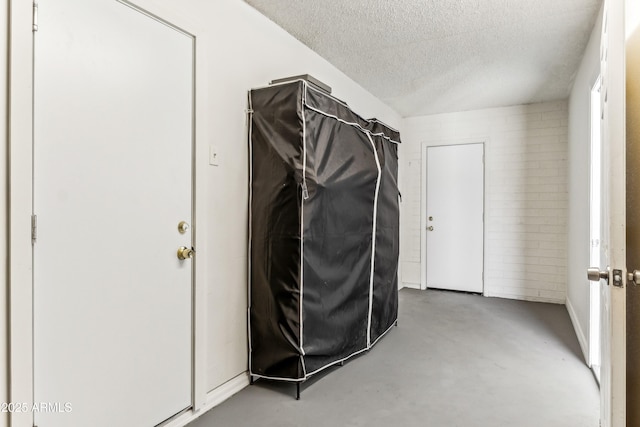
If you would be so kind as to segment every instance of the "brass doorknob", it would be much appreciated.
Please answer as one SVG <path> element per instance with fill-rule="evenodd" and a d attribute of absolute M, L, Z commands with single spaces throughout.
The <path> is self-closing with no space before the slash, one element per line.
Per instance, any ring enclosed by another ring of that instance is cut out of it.
<path fill-rule="evenodd" d="M 186 246 L 182 246 L 178 249 L 177 253 L 177 257 L 181 260 L 190 259 L 195 255 L 195 251 L 191 248 L 185 247 Z"/>

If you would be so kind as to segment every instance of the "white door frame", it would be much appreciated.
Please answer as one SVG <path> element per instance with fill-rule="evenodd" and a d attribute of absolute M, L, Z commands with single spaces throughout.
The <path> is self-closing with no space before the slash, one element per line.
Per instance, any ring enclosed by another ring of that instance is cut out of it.
<path fill-rule="evenodd" d="M 427 187 L 426 183 L 427 179 L 427 148 L 432 147 L 460 145 L 479 144 L 483 144 L 483 153 L 486 153 L 486 148 L 487 138 L 476 138 L 472 139 L 461 139 L 442 141 L 432 141 L 422 142 L 421 147 L 421 169 L 420 198 L 421 202 L 420 211 L 420 290 L 427 290 L 427 235 L 426 231 L 427 227 Z M 485 255 L 486 235 L 485 222 L 483 219 L 483 272 L 486 270 L 486 259 Z M 483 189 L 483 215 L 486 209 L 486 171 L 483 165 L 484 182 Z M 483 273 L 483 295 L 485 290 L 484 273 Z"/>
<path fill-rule="evenodd" d="M 609 268 L 609 285 L 604 285 L 609 301 L 608 318 L 602 320 L 601 342 L 603 347 L 601 373 L 601 419 L 602 427 L 626 427 L 626 217 L 626 169 L 625 146 L 626 123 L 625 104 L 626 93 L 625 32 L 625 15 L 624 0 L 605 0 L 603 8 L 603 24 L 601 48 L 601 65 L 602 85 L 601 92 L 602 106 L 607 98 L 603 122 L 602 141 L 605 158 L 602 174 L 609 179 L 607 187 L 608 198 L 602 201 L 608 208 L 609 216 L 608 221 L 604 226 L 608 228 L 609 239 L 608 258 L 608 266 L 599 266 Z M 614 280 L 613 268 L 620 270 L 622 287 L 613 286 Z"/>
<path fill-rule="evenodd" d="M 31 229 L 33 174 L 32 164 L 33 152 L 33 136 L 32 132 L 33 114 L 33 10 L 31 2 L 20 0 L 10 0 L 9 23 L 9 236 L 8 246 L 9 250 L 8 270 L 9 302 L 9 402 L 33 404 L 33 291 Z M 206 374 L 206 273 L 205 264 L 194 261 L 193 316 L 193 336 L 192 409 L 173 419 L 167 426 L 183 425 L 199 411 L 208 409 L 215 404 L 207 395 Z M 207 180 L 204 174 L 208 157 L 205 108 L 207 98 L 205 90 L 195 91 L 195 118 L 193 224 L 195 243 L 199 256 L 205 259 L 207 251 L 205 223 L 196 223 L 196 218 L 206 218 L 205 205 L 199 200 L 206 200 Z M 175 10 L 171 10 L 154 4 L 153 0 L 136 0 L 132 2 L 122 0 L 112 0 L 128 5 L 171 23 L 195 38 L 195 87 L 205 88 L 208 74 L 205 61 L 200 60 L 206 57 L 207 46 L 198 35 L 204 33 L 203 29 L 186 19 Z M 33 427 L 33 412 L 10 414 L 11 427 Z"/>
<path fill-rule="evenodd" d="M 9 14 L 9 200 L 8 279 L 9 294 L 9 402 L 33 403 L 33 373 L 32 273 L 31 222 L 32 206 L 32 93 L 32 64 L 32 7 L 29 1 L 11 0 Z M 25 413 L 10 413 L 10 422 L 13 427 L 32 427 L 34 418 L 30 412 Z"/>

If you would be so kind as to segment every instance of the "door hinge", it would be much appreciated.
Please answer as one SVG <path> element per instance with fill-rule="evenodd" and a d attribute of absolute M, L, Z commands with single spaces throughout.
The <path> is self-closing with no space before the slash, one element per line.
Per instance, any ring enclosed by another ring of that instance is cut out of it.
<path fill-rule="evenodd" d="M 35 244 L 37 240 L 37 215 L 32 215 L 31 218 L 31 236 L 32 244 Z"/>
<path fill-rule="evenodd" d="M 38 30 L 38 5 L 37 3 L 33 3 L 33 32 L 37 32 Z"/>

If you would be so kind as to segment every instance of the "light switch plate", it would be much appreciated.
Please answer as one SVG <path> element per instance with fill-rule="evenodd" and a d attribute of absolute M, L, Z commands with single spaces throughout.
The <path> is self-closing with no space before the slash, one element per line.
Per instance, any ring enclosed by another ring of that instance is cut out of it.
<path fill-rule="evenodd" d="M 209 150 L 209 164 L 215 166 L 219 166 L 219 154 L 218 149 L 216 145 L 210 145 Z"/>

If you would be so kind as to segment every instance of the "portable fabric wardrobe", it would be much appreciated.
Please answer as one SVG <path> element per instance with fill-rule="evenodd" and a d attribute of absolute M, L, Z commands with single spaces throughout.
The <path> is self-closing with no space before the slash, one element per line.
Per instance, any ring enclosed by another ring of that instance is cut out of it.
<path fill-rule="evenodd" d="M 324 369 L 369 349 L 393 326 L 397 319 L 397 285 L 399 229 L 399 208 L 397 179 L 399 132 L 374 119 L 365 120 L 353 112 L 347 105 L 303 80 L 299 80 L 249 91 L 250 184 L 249 267 L 249 325 L 250 373 L 252 377 L 299 382 Z"/>

